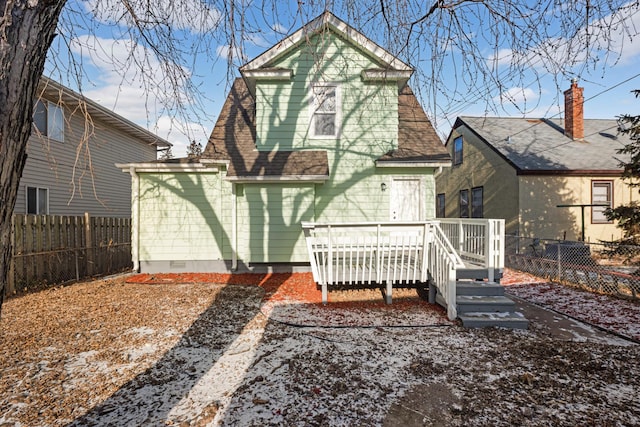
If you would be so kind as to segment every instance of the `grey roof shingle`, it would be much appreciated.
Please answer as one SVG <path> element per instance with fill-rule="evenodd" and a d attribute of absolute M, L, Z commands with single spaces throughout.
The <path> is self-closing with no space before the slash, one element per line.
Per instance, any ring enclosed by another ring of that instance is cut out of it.
<path fill-rule="evenodd" d="M 256 150 L 255 106 L 254 101 L 243 79 L 236 79 L 224 104 L 203 154 L 202 158 L 229 162 L 228 177 L 276 177 L 299 176 L 329 176 L 327 152 L 323 150 L 265 152 Z M 384 155 L 378 161 L 409 162 L 450 161 L 450 157 L 412 91 L 406 85 L 399 95 L 399 148 Z"/>
<path fill-rule="evenodd" d="M 615 152 L 629 142 L 627 136 L 617 135 L 617 120 L 595 119 L 584 119 L 584 133 L 585 137 L 583 141 L 574 140 L 564 135 L 563 119 L 534 119 L 518 118 L 474 117 L 462 116 L 457 119 L 454 129 L 464 124 L 515 167 L 519 172 L 530 173 L 537 171 L 565 173 L 572 171 L 579 172 L 621 172 L 619 161 L 625 158 Z"/>

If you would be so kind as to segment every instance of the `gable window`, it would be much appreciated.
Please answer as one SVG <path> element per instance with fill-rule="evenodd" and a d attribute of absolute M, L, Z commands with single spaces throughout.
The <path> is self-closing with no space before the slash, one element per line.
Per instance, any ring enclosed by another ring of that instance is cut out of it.
<path fill-rule="evenodd" d="M 462 164 L 463 154 L 463 140 L 462 136 L 460 136 L 454 139 L 454 147 L 453 164 L 456 165 Z"/>
<path fill-rule="evenodd" d="M 311 109 L 312 113 L 311 122 L 311 136 L 318 138 L 335 137 L 339 137 L 340 123 L 340 89 L 338 85 L 334 84 L 314 84 L 311 88 Z"/>
<path fill-rule="evenodd" d="M 444 218 L 445 216 L 445 193 L 439 193 L 438 195 L 437 193 L 436 206 L 436 217 L 440 218 Z"/>
<path fill-rule="evenodd" d="M 483 218 L 483 187 L 476 187 L 471 189 L 471 218 Z"/>
<path fill-rule="evenodd" d="M 459 200 L 459 217 L 462 218 L 469 218 L 469 191 L 470 190 L 466 189 L 460 191 Z"/>
<path fill-rule="evenodd" d="M 604 214 L 604 212 L 608 207 L 612 207 L 613 181 L 592 181 L 591 202 L 593 204 L 602 204 L 607 206 L 592 206 L 592 223 L 611 223 Z"/>
<path fill-rule="evenodd" d="M 40 134 L 54 140 L 62 142 L 64 141 L 64 113 L 62 108 L 50 102 L 39 100 L 36 104 L 34 109 L 33 120 L 34 125 Z"/>
<path fill-rule="evenodd" d="M 41 215 L 48 214 L 48 207 L 49 203 L 48 196 L 48 188 L 31 187 L 27 187 L 26 192 L 26 207 L 27 205 L 26 214 L 36 214 Z"/>

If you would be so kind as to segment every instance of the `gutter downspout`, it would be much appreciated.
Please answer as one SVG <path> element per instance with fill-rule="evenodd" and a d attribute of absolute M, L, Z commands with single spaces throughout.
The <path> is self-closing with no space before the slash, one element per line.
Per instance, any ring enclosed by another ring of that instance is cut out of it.
<path fill-rule="evenodd" d="M 134 271 L 139 272 L 139 226 L 140 222 L 139 217 L 139 177 L 136 172 L 135 167 L 131 165 L 129 172 L 132 178 L 131 193 L 132 193 L 131 208 L 131 216 L 132 220 L 131 227 L 131 253 Z"/>
<path fill-rule="evenodd" d="M 236 272 L 238 267 L 237 246 L 237 194 L 237 184 L 232 183 L 231 193 L 232 193 L 231 213 L 232 219 L 231 241 L 232 259 L 231 270 Z"/>

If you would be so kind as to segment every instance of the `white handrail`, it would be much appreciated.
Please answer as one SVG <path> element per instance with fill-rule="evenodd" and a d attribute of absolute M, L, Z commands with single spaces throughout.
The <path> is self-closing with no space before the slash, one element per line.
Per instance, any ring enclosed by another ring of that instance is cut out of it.
<path fill-rule="evenodd" d="M 302 223 L 306 239 L 314 279 L 322 288 L 322 302 L 327 303 L 328 285 L 339 284 L 386 285 L 387 302 L 391 302 L 393 284 L 433 284 L 446 302 L 448 316 L 453 320 L 456 316 L 456 269 L 465 268 L 465 261 L 487 269 L 490 280 L 494 280 L 498 271 L 504 268 L 504 220 L 482 219 L 441 219 L 433 221 L 413 222 Z"/>

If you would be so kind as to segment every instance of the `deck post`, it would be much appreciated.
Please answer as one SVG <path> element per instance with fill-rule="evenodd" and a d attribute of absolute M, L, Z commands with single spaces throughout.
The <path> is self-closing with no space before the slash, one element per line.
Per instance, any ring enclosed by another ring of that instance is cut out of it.
<path fill-rule="evenodd" d="M 485 236 L 485 262 L 488 268 L 488 282 L 494 282 L 495 278 L 495 255 L 494 251 L 495 239 L 495 232 L 496 232 L 493 221 L 488 220 L 485 226 L 486 227 Z"/>
<path fill-rule="evenodd" d="M 435 304 L 436 302 L 437 288 L 430 280 L 428 287 L 428 302 L 431 304 Z"/>
<path fill-rule="evenodd" d="M 331 233 L 331 225 L 327 225 L 327 230 L 328 255 L 327 265 L 328 267 L 328 274 L 326 278 L 325 283 L 333 283 L 333 249 Z"/>

